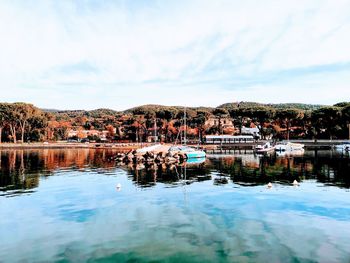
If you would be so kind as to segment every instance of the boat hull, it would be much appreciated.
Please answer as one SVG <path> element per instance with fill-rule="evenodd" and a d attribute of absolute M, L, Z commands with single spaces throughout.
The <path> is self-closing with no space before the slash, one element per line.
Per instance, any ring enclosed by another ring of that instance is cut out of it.
<path fill-rule="evenodd" d="M 205 158 L 206 156 L 205 152 L 201 151 L 196 151 L 194 152 L 189 152 L 185 153 L 187 152 L 184 153 L 188 159 L 199 158 Z"/>
<path fill-rule="evenodd" d="M 350 145 L 348 144 L 344 144 L 340 145 L 337 145 L 335 146 L 336 150 L 341 151 L 350 152 Z"/>

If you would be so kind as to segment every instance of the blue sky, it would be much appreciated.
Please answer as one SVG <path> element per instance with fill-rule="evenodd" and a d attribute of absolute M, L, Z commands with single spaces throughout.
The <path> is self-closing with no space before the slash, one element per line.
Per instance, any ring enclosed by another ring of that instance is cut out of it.
<path fill-rule="evenodd" d="M 63 109 L 78 109 L 111 108 L 119 110 L 142 104 L 213 106 L 232 101 L 293 102 L 330 104 L 350 100 L 350 0 L 262 1 L 209 0 L 177 1 L 138 0 L 108 1 L 87 0 L 75 1 L 32 1 L 2 0 L 0 4 L 0 81 L 0 101 L 24 101 L 34 103 L 40 107 Z"/>

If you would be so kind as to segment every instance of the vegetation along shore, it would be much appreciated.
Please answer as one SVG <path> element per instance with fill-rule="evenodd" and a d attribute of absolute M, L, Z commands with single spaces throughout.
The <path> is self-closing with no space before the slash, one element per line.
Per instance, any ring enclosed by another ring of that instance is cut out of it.
<path fill-rule="evenodd" d="M 25 103 L 0 103 L 0 143 L 19 143 L 40 142 L 44 143 L 62 141 L 74 143 L 81 142 L 99 143 L 103 142 L 110 143 L 139 143 L 159 141 L 167 143 L 171 143 L 177 140 L 181 140 L 181 133 L 185 128 L 183 118 L 185 111 L 184 107 L 176 106 L 146 105 L 133 108 L 123 111 L 117 111 L 109 109 L 100 109 L 88 111 L 82 110 L 63 110 L 41 109 L 31 104 Z M 333 105 L 285 104 L 265 104 L 249 102 L 235 102 L 221 105 L 215 108 L 205 107 L 190 107 L 186 108 L 187 123 L 186 128 L 189 142 L 203 141 L 206 135 L 219 135 L 252 134 L 258 139 L 306 139 L 310 140 L 321 139 L 349 139 L 350 102 L 344 102 Z"/>

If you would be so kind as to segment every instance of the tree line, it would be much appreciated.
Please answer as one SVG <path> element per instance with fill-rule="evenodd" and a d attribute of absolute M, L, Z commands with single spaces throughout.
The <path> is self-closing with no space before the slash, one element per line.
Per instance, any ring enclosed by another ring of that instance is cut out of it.
<path fill-rule="evenodd" d="M 43 136 L 44 131 L 48 124 L 49 117 L 47 113 L 43 111 L 31 104 L 18 102 L 19 103 L 0 103 L 0 144 L 5 138 L 5 141 L 11 141 L 15 143 L 19 140 L 23 142 L 26 141 L 39 141 L 44 139 Z"/>
<path fill-rule="evenodd" d="M 63 111 L 40 109 L 31 104 L 20 102 L 16 103 L 0 103 L 0 143 L 4 141 L 8 142 L 53 141 L 68 139 L 69 130 L 108 130 L 109 140 L 145 141 L 154 131 L 154 126 L 157 129 L 155 133 L 162 136 L 164 141 L 169 142 L 176 140 L 183 129 L 184 108 L 178 106 L 146 105 L 119 112 L 109 109 Z M 215 108 L 205 107 L 190 107 L 186 108 L 187 124 L 187 130 L 189 137 L 202 138 L 207 134 L 225 134 L 242 133 L 243 127 L 257 127 L 262 138 L 289 139 L 293 138 L 316 139 L 346 139 L 349 135 L 350 111 L 350 102 L 338 103 L 332 106 L 300 104 L 263 104 L 251 102 L 226 103 Z M 222 120 L 230 120 L 233 124 L 233 128 L 223 124 Z M 207 121 L 212 117 L 216 120 L 215 125 Z"/>

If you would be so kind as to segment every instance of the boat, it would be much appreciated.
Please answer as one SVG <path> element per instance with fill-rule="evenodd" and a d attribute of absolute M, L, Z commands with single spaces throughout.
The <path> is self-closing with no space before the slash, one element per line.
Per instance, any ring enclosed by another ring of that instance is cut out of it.
<path fill-rule="evenodd" d="M 299 151 L 303 149 L 304 148 L 304 144 L 296 143 L 287 142 L 285 143 L 277 143 L 274 147 L 275 150 L 278 151 L 282 152 L 285 151 Z"/>
<path fill-rule="evenodd" d="M 186 164 L 189 165 L 197 165 L 205 163 L 206 159 L 205 157 L 200 157 L 202 158 L 191 158 L 186 161 Z"/>
<path fill-rule="evenodd" d="M 344 152 L 350 152 L 350 142 L 345 142 L 345 143 L 337 145 L 335 147 L 336 150 Z"/>
<path fill-rule="evenodd" d="M 255 151 L 258 153 L 266 153 L 274 151 L 274 147 L 272 146 L 270 142 L 267 142 L 263 145 L 258 145 L 255 147 Z"/>
<path fill-rule="evenodd" d="M 206 156 L 206 152 L 200 149 L 196 149 L 192 147 L 187 146 L 187 134 L 186 127 L 187 129 L 186 118 L 186 107 L 184 110 L 184 134 L 183 143 L 180 145 L 175 145 L 171 147 L 170 146 L 169 152 L 173 154 L 176 153 L 183 154 L 187 159 L 198 158 L 205 158 Z"/>
<path fill-rule="evenodd" d="M 196 158 L 204 158 L 206 157 L 206 153 L 202 150 L 196 149 L 185 145 L 182 145 L 178 146 L 174 146 L 170 147 L 169 152 L 173 154 L 177 153 L 185 155 L 185 156 L 187 159 Z"/>
<path fill-rule="evenodd" d="M 143 154 L 147 152 L 159 153 L 160 152 L 168 152 L 172 154 L 172 155 L 176 153 L 180 154 L 184 156 L 189 160 L 189 159 L 200 158 L 206 158 L 206 154 L 204 150 L 198 149 L 193 148 L 186 145 L 187 141 L 186 132 L 186 110 L 185 108 L 184 115 L 184 127 L 185 125 L 184 133 L 184 137 L 181 145 L 176 145 L 176 144 L 172 146 L 168 145 L 164 145 L 156 142 L 156 144 L 138 149 L 135 151 L 139 154 Z M 156 133 L 155 133 L 154 137 L 157 137 Z M 155 129 L 156 131 L 156 127 L 155 125 Z"/>
<path fill-rule="evenodd" d="M 156 151 L 163 146 L 160 144 L 156 144 L 154 145 L 153 145 L 141 148 L 136 150 L 137 153 L 155 152 Z"/>

